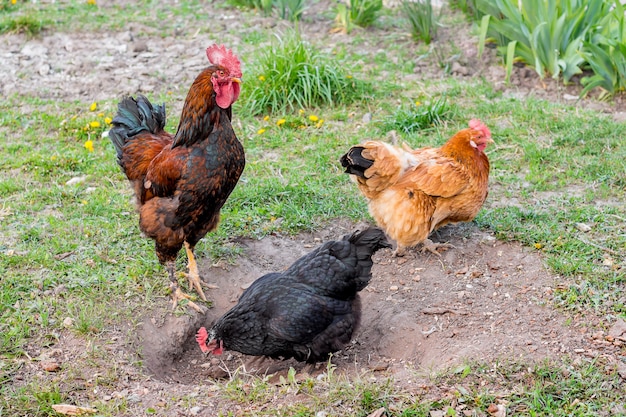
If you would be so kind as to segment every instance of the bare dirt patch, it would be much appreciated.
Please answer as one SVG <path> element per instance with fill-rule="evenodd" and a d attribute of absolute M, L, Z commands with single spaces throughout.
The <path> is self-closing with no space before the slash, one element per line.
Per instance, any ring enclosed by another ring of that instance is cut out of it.
<path fill-rule="evenodd" d="M 589 352 L 590 318 L 580 321 L 549 306 L 555 286 L 562 285 L 562 280 L 546 271 L 537 253 L 518 244 L 498 242 L 492 235 L 471 225 L 458 225 L 445 228 L 435 236 L 436 240 L 448 242 L 456 246 L 439 256 L 414 252 L 403 258 L 393 258 L 390 250 L 382 250 L 374 256 L 373 278 L 361 295 L 363 310 L 362 322 L 350 345 L 331 359 L 342 371 L 388 371 L 401 374 L 408 369 L 440 370 L 471 360 L 489 361 L 498 358 L 538 359 Z M 261 375 L 305 367 L 294 361 L 259 360 L 230 351 L 219 357 L 204 358 L 193 339 L 194 331 L 202 325 L 209 326 L 235 304 L 242 291 L 253 279 L 271 271 L 281 271 L 321 242 L 338 238 L 354 230 L 355 226 L 340 222 L 322 231 L 293 238 L 270 236 L 260 240 L 243 240 L 244 253 L 233 265 L 203 266 L 204 276 L 220 288 L 209 293 L 214 305 L 204 317 L 167 317 L 161 328 L 153 325 L 162 312 L 156 312 L 156 317 L 147 316 L 141 333 L 144 359 L 148 369 L 160 379 L 192 384 L 211 378 L 225 377 L 243 364 L 248 372 Z"/>

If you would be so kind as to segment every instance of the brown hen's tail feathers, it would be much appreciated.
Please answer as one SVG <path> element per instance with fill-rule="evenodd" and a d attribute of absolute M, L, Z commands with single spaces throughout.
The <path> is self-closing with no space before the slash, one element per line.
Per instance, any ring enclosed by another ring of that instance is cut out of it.
<path fill-rule="evenodd" d="M 374 161 L 366 158 L 362 155 L 362 151 L 366 149 L 362 146 L 353 146 L 349 151 L 340 158 L 340 163 L 345 169 L 345 173 L 354 175 L 361 178 L 365 178 L 365 171 L 373 165 Z"/>
<path fill-rule="evenodd" d="M 158 134 L 164 131 L 164 127 L 166 123 L 165 104 L 153 106 L 147 98 L 142 95 L 138 95 L 136 99 L 132 97 L 125 97 L 118 105 L 118 111 L 112 122 L 113 127 L 109 131 L 109 137 L 115 147 L 117 154 L 118 162 L 121 161 L 124 147 L 134 136 L 143 131 L 147 131 L 153 134 Z"/>

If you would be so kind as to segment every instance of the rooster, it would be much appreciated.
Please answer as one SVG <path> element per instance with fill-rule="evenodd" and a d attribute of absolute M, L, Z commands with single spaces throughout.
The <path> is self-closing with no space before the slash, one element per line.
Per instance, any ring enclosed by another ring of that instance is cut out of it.
<path fill-rule="evenodd" d="M 270 273 L 259 278 L 242 294 L 237 304 L 218 320 L 208 332 L 203 326 L 198 332 L 196 338 L 202 351 L 219 355 L 226 349 L 233 350 L 250 355 L 277 358 L 294 358 L 300 361 L 315 362 L 326 359 L 329 354 L 343 348 L 350 340 L 360 318 L 360 305 L 357 293 L 366 287 L 371 277 L 372 254 L 382 248 L 390 247 L 382 230 L 374 227 L 349 235 L 338 241 L 329 241 L 298 260 L 283 273 Z"/>
<path fill-rule="evenodd" d="M 472 119 L 469 123 L 469 127 L 460 131 L 439 148 L 410 149 L 406 144 L 401 148 L 378 141 L 369 141 L 353 147 L 340 159 L 340 163 L 356 182 L 359 189 L 368 201 L 369 212 L 378 224 L 397 244 L 394 255 L 403 256 L 407 248 L 422 244 L 423 249 L 439 255 L 437 249 L 451 246 L 446 244 L 436 244 L 427 239 L 432 231 L 449 223 L 472 221 L 487 198 L 488 190 L 489 160 L 484 152 L 487 145 L 492 142 L 490 130 L 480 120 Z"/>
<path fill-rule="evenodd" d="M 180 289 L 175 274 L 175 261 L 180 250 L 184 245 L 188 260 L 188 277 L 190 286 L 195 288 L 201 299 L 206 301 L 193 249 L 201 238 L 217 227 L 221 209 L 237 183 L 245 164 L 244 150 L 231 125 L 232 105 L 239 96 L 242 75 L 238 58 L 225 46 L 211 45 L 205 51 L 211 64 L 197 76 L 187 95 L 176 133 L 172 135 L 164 130 L 166 120 L 164 104 L 153 106 L 147 98 L 141 95 L 136 98 L 128 97 L 120 102 L 109 135 L 117 153 L 117 161 L 133 187 L 138 205 L 140 230 L 155 241 L 158 260 L 167 267 L 174 309 L 182 299 L 189 299 L 189 306 L 200 312 L 204 311 Z"/>

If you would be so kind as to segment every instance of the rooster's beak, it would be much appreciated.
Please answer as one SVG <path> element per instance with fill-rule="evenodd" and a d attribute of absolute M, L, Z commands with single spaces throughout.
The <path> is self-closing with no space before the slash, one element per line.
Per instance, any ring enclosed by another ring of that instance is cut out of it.
<path fill-rule="evenodd" d="M 231 77 L 231 79 L 232 81 L 237 83 L 240 84 L 242 83 L 242 80 L 239 78 L 235 77 Z"/>

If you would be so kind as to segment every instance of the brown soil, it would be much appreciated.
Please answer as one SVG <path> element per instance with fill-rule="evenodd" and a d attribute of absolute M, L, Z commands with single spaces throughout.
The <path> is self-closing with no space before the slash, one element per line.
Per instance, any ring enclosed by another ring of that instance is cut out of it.
<path fill-rule="evenodd" d="M 490 361 L 497 358 L 535 359 L 588 352 L 592 322 L 588 316 L 583 320 L 560 313 L 549 306 L 554 288 L 561 284 L 561 280 L 547 272 L 538 254 L 517 244 L 504 243 L 469 224 L 446 227 L 434 236 L 435 240 L 450 243 L 455 246 L 438 256 L 413 252 L 403 258 L 392 257 L 390 250 L 379 251 L 374 257 L 373 279 L 361 294 L 363 318 L 360 328 L 354 335 L 352 343 L 332 358 L 339 370 L 386 371 L 402 375 L 405 371 L 415 369 L 437 371 L 471 360 Z M 217 357 L 204 358 L 193 338 L 196 328 L 210 325 L 236 303 L 239 296 L 252 280 L 268 272 L 282 270 L 320 243 L 352 232 L 356 227 L 348 223 L 340 222 L 318 233 L 291 238 L 272 236 L 259 240 L 243 240 L 244 254 L 232 265 L 205 266 L 203 275 L 220 288 L 209 293 L 214 305 L 203 318 L 198 316 L 177 318 L 169 315 L 159 328 L 146 320 L 141 332 L 143 356 L 148 369 L 159 379 L 191 384 L 207 379 L 225 377 L 243 365 L 248 372 L 259 375 L 287 371 L 291 366 L 300 371 L 305 366 L 294 361 L 260 360 L 233 352 Z M 162 321 L 162 312 L 157 312 L 150 320 Z"/>

